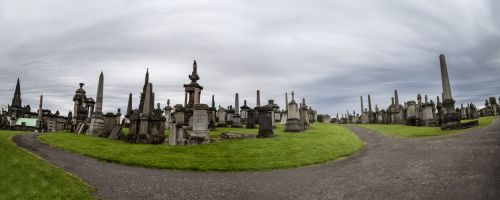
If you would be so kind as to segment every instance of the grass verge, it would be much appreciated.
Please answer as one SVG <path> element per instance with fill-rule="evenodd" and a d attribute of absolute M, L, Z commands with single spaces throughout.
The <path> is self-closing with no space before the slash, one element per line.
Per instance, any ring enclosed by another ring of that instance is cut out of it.
<path fill-rule="evenodd" d="M 0 131 L 0 199 L 46 199 L 50 200 L 55 199 L 94 199 L 88 186 L 77 178 L 46 162 L 17 147 L 14 143 L 10 141 L 10 137 L 17 134 L 21 134 L 20 132 L 12 131 Z"/>
<path fill-rule="evenodd" d="M 440 135 L 451 134 L 455 133 L 462 132 L 469 129 L 455 130 L 447 130 L 443 131 L 438 127 L 423 127 L 400 125 L 373 124 L 356 124 L 355 126 L 366 128 L 387 136 L 402 137 L 407 138 L 418 137 L 435 136 Z M 493 122 L 494 117 L 482 117 L 478 119 L 479 126 L 472 128 L 479 128 L 487 126 Z M 465 120 L 461 122 L 472 121 L 470 120 Z"/>
<path fill-rule="evenodd" d="M 282 125 L 275 129 L 275 137 L 263 139 L 224 140 L 206 145 L 190 146 L 178 146 L 131 144 L 116 140 L 65 133 L 46 134 L 39 137 L 40 140 L 53 146 L 73 152 L 102 160 L 146 167 L 188 170 L 215 171 L 234 171 L 271 169 L 297 167 L 325 162 L 353 154 L 362 148 L 362 141 L 348 129 L 339 125 L 316 123 L 306 133 L 284 133 Z M 258 129 L 250 129 L 218 128 L 217 131 L 210 132 L 210 136 L 217 138 L 224 132 L 231 132 L 256 134 Z"/>

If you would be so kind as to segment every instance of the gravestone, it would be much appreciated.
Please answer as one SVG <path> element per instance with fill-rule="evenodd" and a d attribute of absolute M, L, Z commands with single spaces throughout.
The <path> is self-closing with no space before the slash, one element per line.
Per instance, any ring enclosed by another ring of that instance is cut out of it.
<path fill-rule="evenodd" d="M 251 108 L 247 106 L 247 103 L 245 99 L 244 101 L 244 105 L 240 107 L 241 109 L 241 123 L 242 125 L 246 125 L 247 121 L 248 115 L 247 111 Z"/>
<path fill-rule="evenodd" d="M 265 106 L 259 107 L 257 108 L 259 113 L 259 127 L 258 138 L 266 138 L 271 137 L 273 136 L 272 117 L 272 113 L 273 109 L 271 106 L 267 105 Z"/>
<path fill-rule="evenodd" d="M 407 104 L 407 111 L 406 113 L 407 117 L 406 124 L 412 126 L 416 126 L 417 122 L 417 117 L 416 102 L 414 101 L 408 101 Z"/>
<path fill-rule="evenodd" d="M 292 94 L 292 99 L 289 104 L 288 102 L 288 107 L 287 120 L 285 126 L 285 132 L 299 132 L 304 130 L 302 129 L 301 128 L 300 123 L 300 118 L 299 113 L 298 106 L 294 98 L 294 93 L 292 90 L 291 96 Z"/>
<path fill-rule="evenodd" d="M 114 139 L 118 140 L 122 138 L 123 137 L 122 130 L 122 126 L 120 125 L 116 125 L 118 126 L 113 127 L 110 135 L 109 136 L 110 139 Z"/>
<path fill-rule="evenodd" d="M 247 117 L 246 128 L 251 129 L 252 129 L 256 128 L 255 119 L 254 121 L 255 117 L 255 113 L 254 109 L 249 108 L 247 111 Z"/>
<path fill-rule="evenodd" d="M 220 107 L 217 113 L 218 117 L 218 122 L 217 127 L 224 127 L 228 126 L 226 124 L 226 109 L 222 107 Z"/>
<path fill-rule="evenodd" d="M 209 142 L 210 138 L 208 135 L 209 130 L 208 127 L 208 114 L 207 112 L 209 108 L 208 105 L 204 104 L 195 104 L 194 106 L 193 119 L 193 130 L 189 139 L 191 140 L 195 140 L 197 144 L 206 144 Z"/>

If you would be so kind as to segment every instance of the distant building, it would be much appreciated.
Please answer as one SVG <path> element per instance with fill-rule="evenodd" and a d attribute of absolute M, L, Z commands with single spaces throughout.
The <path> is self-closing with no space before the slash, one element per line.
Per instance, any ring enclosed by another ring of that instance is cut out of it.
<path fill-rule="evenodd" d="M 7 106 L 7 111 L 3 110 L 0 114 L 0 129 L 16 130 L 25 131 L 32 131 L 37 128 L 37 124 L 38 112 L 32 112 L 30 105 L 22 106 L 21 90 L 20 85 L 20 81 L 18 77 L 14 94 L 12 101 L 12 104 Z M 47 109 L 42 109 L 42 127 L 44 131 L 59 131 L 67 129 L 67 125 L 68 118 L 60 115 L 58 110 L 54 113 Z"/>

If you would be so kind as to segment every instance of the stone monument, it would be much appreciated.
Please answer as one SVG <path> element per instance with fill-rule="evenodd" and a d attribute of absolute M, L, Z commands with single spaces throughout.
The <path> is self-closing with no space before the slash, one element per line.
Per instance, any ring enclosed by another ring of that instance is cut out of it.
<path fill-rule="evenodd" d="M 248 101 L 244 100 L 244 105 L 240 107 L 241 111 L 241 123 L 242 125 L 246 125 L 248 116 L 248 110 L 251 108 L 247 106 L 247 102 Z"/>
<path fill-rule="evenodd" d="M 445 57 L 442 53 L 439 57 L 440 63 L 440 67 L 443 93 L 442 94 L 442 104 L 441 102 L 442 110 L 442 116 L 441 129 L 455 129 L 460 127 L 460 116 L 456 113 L 454 104 L 455 102 L 452 97 L 451 89 L 448 74 Z"/>
<path fill-rule="evenodd" d="M 297 132 L 304 131 L 301 129 L 300 122 L 301 124 L 300 120 L 298 106 L 296 102 L 295 103 L 294 94 L 293 90 L 291 94 L 292 95 L 292 99 L 288 105 L 288 110 L 287 115 L 288 117 L 285 126 L 285 132 Z"/>
<path fill-rule="evenodd" d="M 43 113 L 42 107 L 43 101 L 43 95 L 40 95 L 39 106 L 38 112 L 38 116 L 36 124 L 36 129 L 37 127 L 36 131 L 39 132 L 44 132 L 43 121 L 43 117 L 42 113 Z"/>
<path fill-rule="evenodd" d="M 219 110 L 217 111 L 218 119 L 219 119 L 218 122 L 217 127 L 224 127 L 228 126 L 226 124 L 226 109 L 222 107 L 219 107 Z"/>
<path fill-rule="evenodd" d="M 237 92 L 235 95 L 235 111 L 233 117 L 233 122 L 231 127 L 234 128 L 242 128 L 241 121 L 241 116 L 239 110 L 240 109 L 239 104 L 239 96 Z"/>
<path fill-rule="evenodd" d="M 103 72 L 100 73 L 98 87 L 96 98 L 95 111 L 93 112 L 89 128 L 87 131 L 87 135 L 91 135 L 98 136 L 102 135 L 104 130 L 104 116 L 102 112 L 103 96 L 103 83 L 104 81 Z"/>
<path fill-rule="evenodd" d="M 259 131 L 257 137 L 260 138 L 266 138 L 271 137 L 273 136 L 273 132 L 272 121 L 273 123 L 272 115 L 273 107 L 269 106 L 271 105 L 265 105 L 267 106 L 257 107 L 257 108 L 259 115 Z"/>

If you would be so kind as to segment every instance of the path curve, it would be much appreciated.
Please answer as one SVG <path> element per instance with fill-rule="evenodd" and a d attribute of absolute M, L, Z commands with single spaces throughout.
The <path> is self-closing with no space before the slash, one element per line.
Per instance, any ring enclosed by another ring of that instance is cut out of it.
<path fill-rule="evenodd" d="M 468 199 L 500 199 L 500 120 L 496 119 L 492 125 L 481 129 L 473 129 L 463 133 L 418 139 L 402 139 L 386 137 L 362 128 L 350 127 L 365 143 L 365 149 L 349 158 L 323 164 L 299 168 L 275 170 L 259 172 L 191 172 L 142 168 L 104 162 L 51 147 L 38 141 L 35 135 L 17 135 L 13 139 L 17 144 L 67 171 L 80 177 L 96 189 L 96 196 L 101 199 Z"/>

